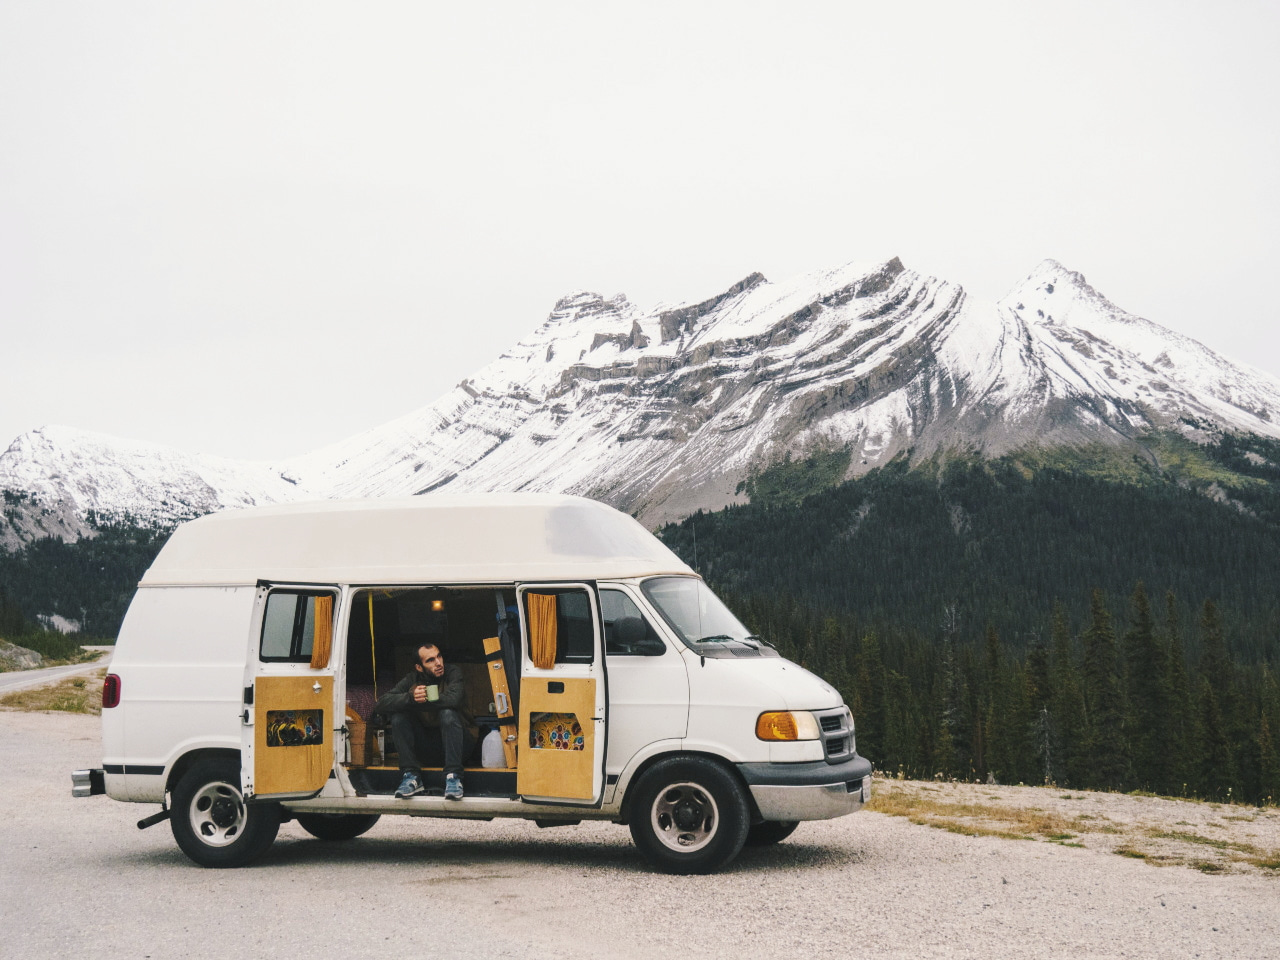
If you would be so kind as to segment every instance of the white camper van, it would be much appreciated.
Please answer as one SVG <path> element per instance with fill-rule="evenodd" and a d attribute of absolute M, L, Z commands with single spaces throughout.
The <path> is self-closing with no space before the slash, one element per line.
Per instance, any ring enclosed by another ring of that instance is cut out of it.
<path fill-rule="evenodd" d="M 630 517 L 594 501 L 568 496 L 502 495 L 317 502 L 222 512 L 180 525 L 143 578 L 125 618 L 104 687 L 103 766 L 73 773 L 73 793 L 163 805 L 140 828 L 168 819 L 179 847 L 202 866 L 241 866 L 264 853 L 289 818 L 320 839 L 354 839 L 385 814 L 483 819 L 518 816 L 548 826 L 598 819 L 626 823 L 643 855 L 658 869 L 679 873 L 713 872 L 733 859 L 745 843 L 777 843 L 803 821 L 836 817 L 858 810 L 871 794 L 871 764 L 856 753 L 853 718 L 836 690 L 747 631 L 692 570 Z M 397 799 L 400 770 L 391 734 L 372 705 L 413 667 L 424 643 L 464 670 L 467 714 L 478 725 L 485 763 L 467 757 L 463 800 L 445 799 L 441 769 L 423 768 L 426 794 Z"/>

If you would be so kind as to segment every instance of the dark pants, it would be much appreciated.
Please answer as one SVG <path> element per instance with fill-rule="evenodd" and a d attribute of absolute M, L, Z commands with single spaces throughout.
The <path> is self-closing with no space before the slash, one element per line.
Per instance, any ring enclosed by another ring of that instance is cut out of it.
<path fill-rule="evenodd" d="M 431 766 L 443 759 L 444 773 L 462 774 L 463 760 L 474 741 L 461 714 L 454 709 L 440 709 L 438 713 L 440 724 L 439 730 L 426 727 L 413 711 L 404 711 L 391 714 L 393 742 L 399 757 L 399 767 L 402 772 L 420 773 L 423 765 Z"/>

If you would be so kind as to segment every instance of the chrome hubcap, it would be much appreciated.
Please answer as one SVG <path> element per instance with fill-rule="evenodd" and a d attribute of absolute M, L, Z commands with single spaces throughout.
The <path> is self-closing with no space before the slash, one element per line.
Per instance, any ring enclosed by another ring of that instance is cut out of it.
<path fill-rule="evenodd" d="M 718 827 L 718 808 L 712 796 L 698 784 L 689 781 L 670 785 L 655 798 L 651 811 L 651 821 L 654 833 L 666 847 L 682 853 L 693 852 L 702 848 L 714 837 Z"/>
<path fill-rule="evenodd" d="M 206 784 L 192 798 L 188 813 L 191 826 L 196 835 L 208 846 L 222 846 L 230 844 L 242 834 L 247 818 L 247 810 L 239 790 L 224 782 Z"/>

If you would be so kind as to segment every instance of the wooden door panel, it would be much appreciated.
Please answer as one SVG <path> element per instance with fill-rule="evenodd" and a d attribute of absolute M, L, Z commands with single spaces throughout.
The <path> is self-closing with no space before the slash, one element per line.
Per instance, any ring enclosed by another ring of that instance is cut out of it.
<path fill-rule="evenodd" d="M 517 774 L 517 791 L 524 796 L 594 800 L 593 777 L 598 761 L 596 749 L 596 679 L 590 678 L 527 676 L 522 684 L 518 735 L 520 747 Z"/>
<path fill-rule="evenodd" d="M 322 789 L 333 768 L 333 678 L 329 676 L 260 676 L 255 680 L 254 715 L 254 795 L 313 794 Z"/>

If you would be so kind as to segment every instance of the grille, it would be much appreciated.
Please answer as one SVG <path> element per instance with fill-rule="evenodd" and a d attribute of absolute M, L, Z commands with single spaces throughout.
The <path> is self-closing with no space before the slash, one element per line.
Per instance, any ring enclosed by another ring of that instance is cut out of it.
<path fill-rule="evenodd" d="M 853 725 L 846 707 L 841 707 L 822 712 L 814 711 L 819 723 L 825 756 L 828 763 L 837 764 L 845 761 L 854 753 L 855 749 Z"/>

